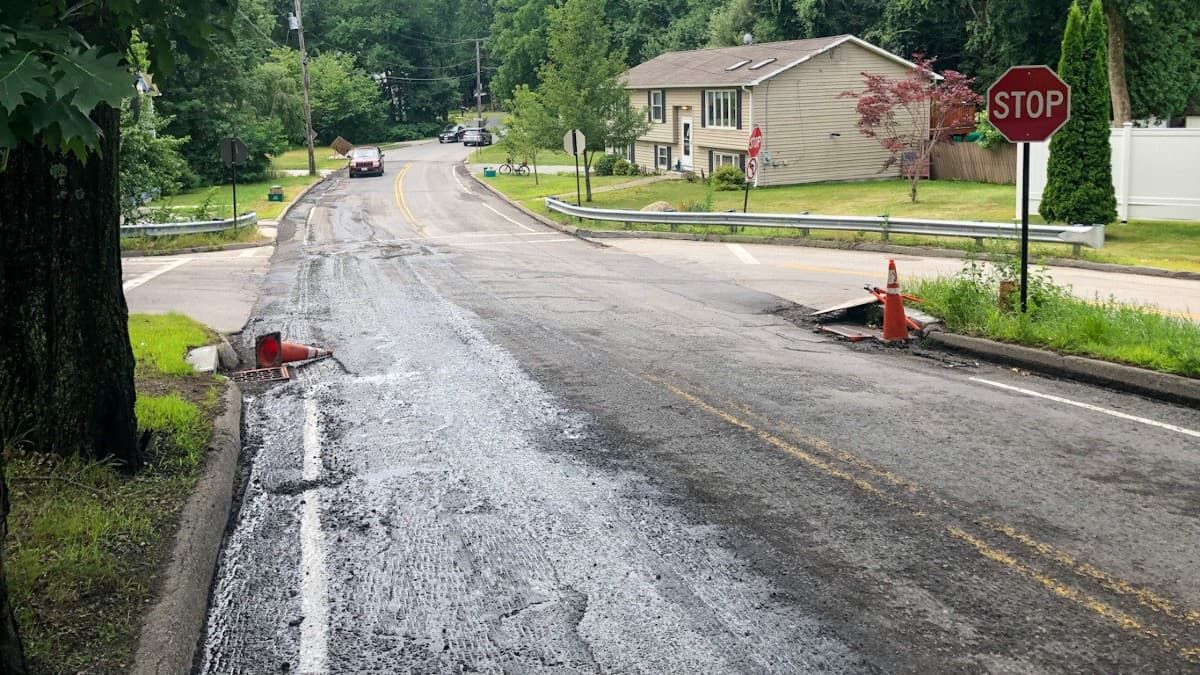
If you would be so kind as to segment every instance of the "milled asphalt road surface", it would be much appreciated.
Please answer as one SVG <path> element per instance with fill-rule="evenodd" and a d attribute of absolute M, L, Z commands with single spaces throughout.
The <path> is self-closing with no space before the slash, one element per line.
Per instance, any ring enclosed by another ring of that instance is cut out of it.
<path fill-rule="evenodd" d="M 337 358 L 304 367 L 291 382 L 247 389 L 247 487 L 221 561 L 201 663 L 203 673 L 369 672 L 1185 672 L 1200 663 L 1200 412 L 1109 391 L 915 351 L 846 346 L 788 319 L 801 312 L 788 302 L 714 274 L 580 241 L 532 222 L 461 175 L 461 147 L 433 145 L 389 153 L 389 174 L 376 179 L 336 179 L 316 189 L 280 227 L 280 242 L 243 339 L 277 328 L 289 339 L 333 348 Z"/>

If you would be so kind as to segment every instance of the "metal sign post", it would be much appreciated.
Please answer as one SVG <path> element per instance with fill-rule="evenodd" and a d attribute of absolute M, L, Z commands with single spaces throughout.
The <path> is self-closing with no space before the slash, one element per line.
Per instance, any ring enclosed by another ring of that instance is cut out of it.
<path fill-rule="evenodd" d="M 1071 103 L 1071 88 L 1053 70 L 1043 65 L 1011 67 L 988 88 L 987 104 L 989 122 L 1010 142 L 1019 143 L 1022 156 L 1021 202 L 1020 301 L 1021 313 L 1027 312 L 1028 306 L 1029 193 L 1030 143 L 1047 140 L 1070 119 Z"/>
<path fill-rule="evenodd" d="M 577 187 L 577 206 L 582 206 L 579 169 L 579 154 L 586 146 L 586 140 L 584 135 L 579 129 L 571 129 L 564 136 L 564 151 L 573 155 L 575 159 L 575 171 Z"/>
<path fill-rule="evenodd" d="M 232 138 L 222 141 L 220 149 L 221 157 L 226 166 L 232 170 L 232 199 L 234 228 L 238 228 L 237 193 L 237 166 L 245 162 L 248 152 L 246 146 L 240 139 Z"/>

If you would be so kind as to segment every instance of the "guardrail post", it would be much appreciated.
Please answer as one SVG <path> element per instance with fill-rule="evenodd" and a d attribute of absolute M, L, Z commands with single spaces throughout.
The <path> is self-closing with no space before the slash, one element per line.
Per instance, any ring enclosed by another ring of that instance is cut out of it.
<path fill-rule="evenodd" d="M 984 239 L 981 237 L 976 237 L 975 236 L 974 241 L 977 247 L 981 249 L 984 247 Z"/>
<path fill-rule="evenodd" d="M 1073 257 L 1077 258 L 1081 256 L 1081 252 L 1082 244 L 1078 243 L 1073 243 Z"/>
<path fill-rule="evenodd" d="M 801 228 L 801 232 L 803 237 L 807 237 L 806 238 L 810 236 L 810 228 L 804 227 L 806 228 Z"/>

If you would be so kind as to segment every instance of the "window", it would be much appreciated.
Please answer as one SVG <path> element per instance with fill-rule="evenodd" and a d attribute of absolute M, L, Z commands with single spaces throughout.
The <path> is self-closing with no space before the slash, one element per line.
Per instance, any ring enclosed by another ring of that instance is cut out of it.
<path fill-rule="evenodd" d="M 741 155 L 736 153 L 729 153 L 713 151 L 713 168 L 715 169 L 726 165 L 730 165 L 741 168 Z"/>
<path fill-rule="evenodd" d="M 663 90 L 654 90 L 650 92 L 650 121 L 662 123 L 666 121 L 664 101 L 665 96 Z"/>
<path fill-rule="evenodd" d="M 666 146 L 655 146 L 656 167 L 669 170 L 670 166 L 669 148 Z"/>
<path fill-rule="evenodd" d="M 707 127 L 737 129 L 739 118 L 737 91 L 732 89 L 726 90 L 711 90 L 705 92 L 705 119 Z"/>
<path fill-rule="evenodd" d="M 633 143 L 629 145 L 617 146 L 612 146 L 610 152 L 623 158 L 630 162 L 634 162 L 635 152 L 635 147 Z"/>

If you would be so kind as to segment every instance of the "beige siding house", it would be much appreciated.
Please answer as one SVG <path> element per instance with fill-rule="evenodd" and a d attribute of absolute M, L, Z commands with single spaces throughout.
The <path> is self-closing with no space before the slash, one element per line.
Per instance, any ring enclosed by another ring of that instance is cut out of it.
<path fill-rule="evenodd" d="M 706 172 L 728 162 L 744 168 L 749 137 L 755 125 L 764 132 L 755 184 L 761 186 L 899 176 L 899 167 L 880 172 L 888 155 L 876 140 L 862 136 L 857 129 L 856 100 L 839 96 L 844 91 L 862 89 L 863 71 L 900 78 L 916 66 L 912 63 L 851 35 L 668 53 L 630 69 L 625 75 L 633 106 L 644 108 L 651 127 L 630 151 L 633 161 L 647 170 L 676 170 Z"/>

